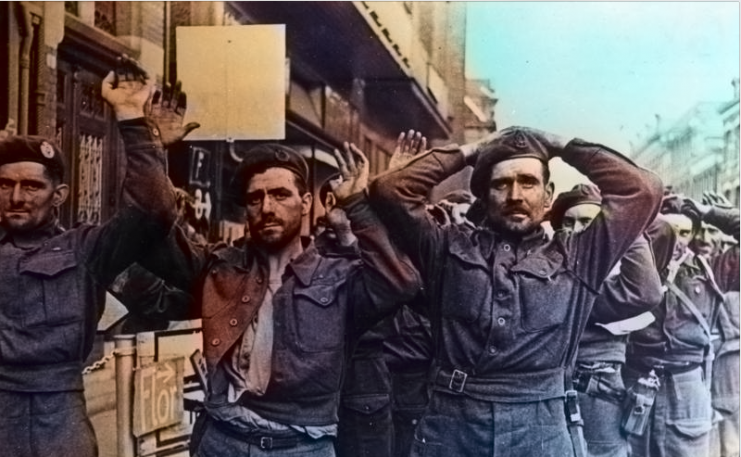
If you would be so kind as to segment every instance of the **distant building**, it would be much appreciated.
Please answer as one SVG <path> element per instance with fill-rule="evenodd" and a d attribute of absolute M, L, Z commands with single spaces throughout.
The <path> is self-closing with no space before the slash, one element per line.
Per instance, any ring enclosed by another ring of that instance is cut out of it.
<path fill-rule="evenodd" d="M 632 158 L 639 164 L 656 172 L 662 179 L 666 185 L 671 185 L 675 191 L 694 198 L 701 198 L 704 191 L 715 191 L 723 194 L 735 205 L 739 205 L 739 106 L 738 79 L 733 79 L 734 95 L 731 100 L 724 102 L 698 102 L 678 119 L 667 127 L 663 126 L 659 116 L 654 130 L 640 139 L 632 148 Z"/>
<path fill-rule="evenodd" d="M 466 94 L 464 98 L 464 102 L 466 109 L 464 117 L 464 142 L 467 143 L 475 141 L 497 130 L 497 124 L 495 118 L 495 108 L 498 100 L 489 80 L 479 79 L 466 79 Z"/>

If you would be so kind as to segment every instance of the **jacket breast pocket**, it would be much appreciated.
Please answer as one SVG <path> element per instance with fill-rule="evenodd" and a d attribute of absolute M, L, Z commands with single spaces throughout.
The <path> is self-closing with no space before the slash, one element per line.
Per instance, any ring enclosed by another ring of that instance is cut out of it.
<path fill-rule="evenodd" d="M 33 287 L 41 291 L 44 308 L 44 313 L 32 313 L 27 316 L 26 325 L 45 324 L 58 324 L 80 320 L 84 318 L 86 304 L 84 300 L 78 262 L 74 251 L 54 251 L 40 253 L 21 259 L 19 267 L 25 286 Z"/>
<path fill-rule="evenodd" d="M 297 338 L 297 346 L 305 352 L 320 352 L 333 351 L 343 347 L 344 342 L 345 324 L 344 307 L 339 304 L 339 296 L 343 282 L 329 284 L 312 284 L 306 287 L 296 287 L 293 292 L 293 305 L 295 313 L 294 325 Z"/>
<path fill-rule="evenodd" d="M 468 323 L 474 322 L 479 318 L 483 306 L 491 301 L 491 279 L 489 270 L 483 260 L 466 252 L 460 252 L 452 249 L 448 254 L 441 277 L 441 312 L 444 317 L 462 321 Z"/>
<path fill-rule="evenodd" d="M 513 269 L 517 276 L 522 328 L 528 332 L 539 332 L 560 325 L 565 321 L 570 307 L 578 305 L 571 302 L 573 298 L 574 278 L 556 260 L 544 258 L 536 258 L 524 263 L 517 265 Z"/>

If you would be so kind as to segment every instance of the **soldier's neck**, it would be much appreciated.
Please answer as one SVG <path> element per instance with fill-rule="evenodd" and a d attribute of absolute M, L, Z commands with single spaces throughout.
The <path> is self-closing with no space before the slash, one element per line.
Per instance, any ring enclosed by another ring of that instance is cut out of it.
<path fill-rule="evenodd" d="M 280 277 L 285 270 L 286 266 L 303 252 L 303 248 L 300 236 L 296 236 L 293 240 L 280 250 L 266 254 L 271 278 Z"/>

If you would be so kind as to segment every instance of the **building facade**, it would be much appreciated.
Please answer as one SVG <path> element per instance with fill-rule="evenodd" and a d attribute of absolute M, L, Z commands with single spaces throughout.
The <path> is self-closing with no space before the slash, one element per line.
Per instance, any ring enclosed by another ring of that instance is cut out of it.
<path fill-rule="evenodd" d="M 722 194 L 734 205 L 739 206 L 739 105 L 738 78 L 731 81 L 734 88 L 733 97 L 725 102 L 700 102 L 695 104 L 676 121 L 664 127 L 658 115 L 655 129 L 640 139 L 632 148 L 632 158 L 639 164 L 654 171 L 661 176 L 665 184 L 672 187 L 674 191 L 700 200 L 704 191 L 713 191 Z"/>
<path fill-rule="evenodd" d="M 112 114 L 100 96 L 100 82 L 121 53 L 137 58 L 160 84 L 177 80 L 176 27 L 264 24 L 285 24 L 288 64 L 284 143 L 298 149 L 310 162 L 314 190 L 336 169 L 331 152 L 345 141 L 355 142 L 370 158 L 372 175 L 386 170 L 399 130 L 419 129 L 433 144 L 464 140 L 464 94 L 465 4 L 454 2 L 3 2 L 0 6 L 0 60 L 6 63 L 0 71 L 0 83 L 8 96 L 0 104 L 0 123 L 10 133 L 43 135 L 55 140 L 66 154 L 72 194 L 60 218 L 67 227 L 79 222 L 101 223 L 116 211 L 123 174 L 122 147 Z M 233 240 L 243 235 L 240 211 L 228 197 L 228 182 L 241 157 L 233 151 L 248 149 L 250 142 L 187 142 L 182 151 L 171 151 L 171 179 L 196 199 L 192 214 L 195 226 L 211 240 Z M 310 219 L 311 223 L 323 212 L 318 201 Z"/>

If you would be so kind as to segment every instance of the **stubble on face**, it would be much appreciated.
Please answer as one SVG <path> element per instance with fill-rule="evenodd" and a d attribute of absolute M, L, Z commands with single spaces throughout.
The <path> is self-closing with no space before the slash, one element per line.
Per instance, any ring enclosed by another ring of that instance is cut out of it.
<path fill-rule="evenodd" d="M 294 175 L 291 171 L 283 168 L 269 168 L 265 172 L 257 173 L 250 178 L 246 191 L 247 209 L 247 220 L 251 237 L 261 246 L 272 251 L 279 250 L 287 245 L 300 235 L 303 216 L 307 211 L 306 197 L 299 194 Z"/>
<path fill-rule="evenodd" d="M 24 232 L 33 230 L 51 221 L 54 217 L 54 208 L 64 200 L 63 196 L 56 194 L 56 189 L 61 186 L 54 182 L 47 174 L 44 165 L 34 162 L 16 162 L 0 166 L 0 222 L 5 229 L 14 232 Z"/>
<path fill-rule="evenodd" d="M 489 224 L 496 230 L 519 236 L 526 235 L 536 230 L 543 221 L 551 203 L 552 193 L 552 186 L 544 181 L 543 164 L 540 160 L 533 158 L 516 158 L 497 163 L 492 167 L 489 191 L 487 202 Z"/>

